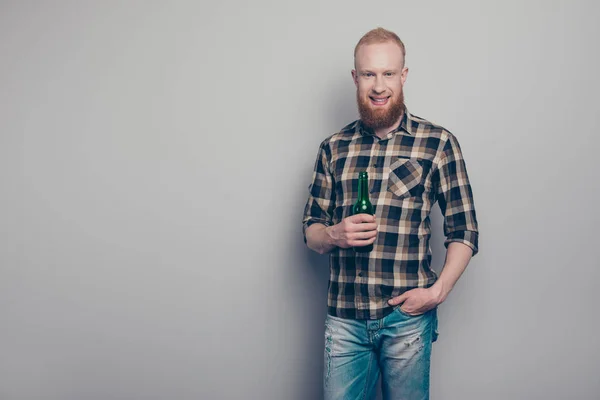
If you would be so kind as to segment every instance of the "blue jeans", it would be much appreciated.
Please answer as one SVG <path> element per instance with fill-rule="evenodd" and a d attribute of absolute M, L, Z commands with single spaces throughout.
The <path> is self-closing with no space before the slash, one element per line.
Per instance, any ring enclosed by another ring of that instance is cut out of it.
<path fill-rule="evenodd" d="M 324 400 L 358 400 L 375 399 L 378 379 L 382 376 L 382 392 L 384 400 L 428 400 L 431 350 L 432 344 L 437 338 L 437 307 L 419 316 L 411 316 L 405 313 L 397 306 L 392 313 L 379 320 L 359 320 L 345 319 L 328 315 L 325 322 L 324 381 Z"/>

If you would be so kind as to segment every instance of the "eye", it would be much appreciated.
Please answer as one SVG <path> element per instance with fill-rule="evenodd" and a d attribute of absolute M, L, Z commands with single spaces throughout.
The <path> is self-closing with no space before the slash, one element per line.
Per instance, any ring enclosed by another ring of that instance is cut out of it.
<path fill-rule="evenodd" d="M 374 74 L 370 72 L 366 72 L 362 74 L 365 77 L 370 77 L 374 76 Z"/>
<path fill-rule="evenodd" d="M 392 72 L 386 72 L 385 75 L 387 77 L 391 77 L 395 74 Z"/>

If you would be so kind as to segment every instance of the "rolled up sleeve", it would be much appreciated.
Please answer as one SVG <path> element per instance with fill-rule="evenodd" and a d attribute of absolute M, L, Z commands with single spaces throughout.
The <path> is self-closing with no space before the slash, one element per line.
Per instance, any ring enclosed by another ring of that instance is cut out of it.
<path fill-rule="evenodd" d="M 315 164 L 311 182 L 308 188 L 309 194 L 307 202 L 304 209 L 303 222 L 303 230 L 304 242 L 307 243 L 306 234 L 306 229 L 311 225 L 315 223 L 320 223 L 328 226 L 333 224 L 332 219 L 333 211 L 335 204 L 334 180 L 329 168 L 329 162 L 331 158 L 331 153 L 327 141 L 323 141 L 319 147 L 317 158 Z"/>
<path fill-rule="evenodd" d="M 472 189 L 468 177 L 466 166 L 459 143 L 453 135 L 449 134 L 440 157 L 437 169 L 439 178 L 437 196 L 438 203 L 444 217 L 444 232 L 446 239 L 444 243 L 445 247 L 454 242 L 460 242 L 471 248 L 474 256 L 479 252 L 479 234 Z"/>

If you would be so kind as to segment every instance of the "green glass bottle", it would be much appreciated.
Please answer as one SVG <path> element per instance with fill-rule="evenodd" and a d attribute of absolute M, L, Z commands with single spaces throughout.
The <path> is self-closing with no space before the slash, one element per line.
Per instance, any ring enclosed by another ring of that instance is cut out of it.
<path fill-rule="evenodd" d="M 358 198 L 356 202 L 352 208 L 352 215 L 363 213 L 373 215 L 374 213 L 373 207 L 369 199 L 369 191 L 368 174 L 365 170 L 359 173 L 358 192 Z M 365 253 L 369 252 L 373 250 L 373 244 L 370 244 L 366 246 L 357 247 L 353 247 L 354 251 L 361 253 Z"/>

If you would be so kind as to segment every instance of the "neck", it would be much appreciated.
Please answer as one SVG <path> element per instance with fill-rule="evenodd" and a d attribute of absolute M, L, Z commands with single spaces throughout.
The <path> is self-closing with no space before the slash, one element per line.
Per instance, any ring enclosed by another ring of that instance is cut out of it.
<path fill-rule="evenodd" d="M 400 116 L 391 126 L 383 128 L 375 129 L 374 131 L 376 136 L 380 138 L 381 139 L 385 138 L 389 132 L 397 128 L 399 125 L 404 115 L 404 111 Z"/>

